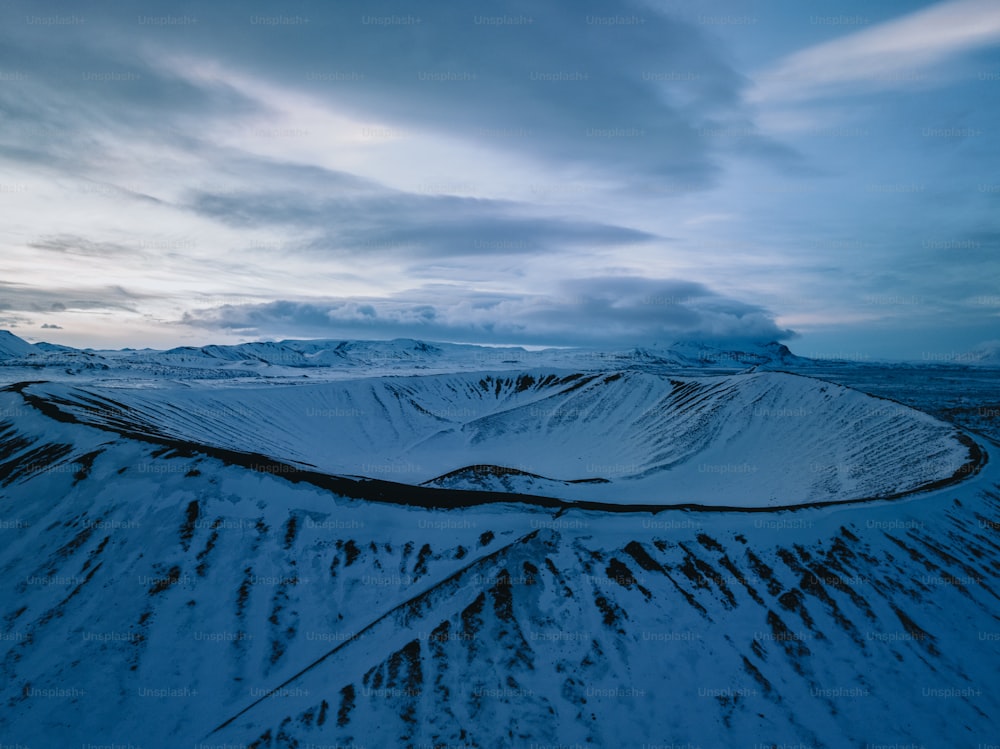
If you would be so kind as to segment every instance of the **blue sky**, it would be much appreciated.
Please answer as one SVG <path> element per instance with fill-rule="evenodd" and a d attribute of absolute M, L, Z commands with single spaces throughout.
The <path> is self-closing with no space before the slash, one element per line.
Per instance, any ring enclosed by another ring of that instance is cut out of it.
<path fill-rule="evenodd" d="M 781 339 L 801 355 L 936 359 L 1000 337 L 1000 5 L 993 0 L 881 3 L 761 0 L 388 3 L 341 1 L 334 3 L 0 3 L 0 324 L 29 339 L 99 347 L 162 346 L 291 337 L 398 337 L 505 344 L 629 346 L 685 339 Z"/>

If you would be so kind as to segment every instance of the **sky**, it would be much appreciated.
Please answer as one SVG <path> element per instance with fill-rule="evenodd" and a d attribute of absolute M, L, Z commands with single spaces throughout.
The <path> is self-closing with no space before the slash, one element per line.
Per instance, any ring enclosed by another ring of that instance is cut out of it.
<path fill-rule="evenodd" d="M 867 3 L 854 0 L 641 0 L 313 2 L 0 2 L 0 326 L 28 339 L 99 348 L 155 347 L 291 338 L 414 338 L 491 344 L 626 347 L 684 340 L 781 340 L 798 354 L 820 358 L 942 360 L 1000 337 L 1000 7 L 996 0 Z"/>

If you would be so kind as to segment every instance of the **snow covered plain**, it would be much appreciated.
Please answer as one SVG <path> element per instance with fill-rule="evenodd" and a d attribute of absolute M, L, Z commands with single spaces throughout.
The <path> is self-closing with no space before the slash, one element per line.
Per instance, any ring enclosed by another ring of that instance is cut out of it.
<path fill-rule="evenodd" d="M 763 371 L 766 361 L 742 362 L 758 371 L 734 374 L 740 355 L 684 363 L 646 354 L 601 360 L 568 352 L 514 370 L 468 365 L 428 377 L 351 364 L 349 376 L 302 369 L 259 361 L 190 368 L 143 355 L 48 351 L 42 366 L 23 348 L 7 356 L 0 402 L 0 587 L 3 684 L 0 743 L 36 747 L 92 743 L 149 747 L 620 746 L 875 746 L 978 747 L 996 741 L 1000 700 L 993 685 L 999 661 L 1000 483 L 989 432 L 962 437 L 954 427 L 898 404 L 807 377 Z M 935 401 L 919 371 L 898 373 L 896 398 L 923 381 L 922 406 Z M 587 472 L 586 463 L 639 466 L 638 472 Z M 410 473 L 357 470 L 364 463 L 418 467 Z M 664 509 L 677 495 L 700 501 L 704 509 Z M 697 470 L 699 465 L 757 465 L 758 471 Z M 893 500 L 817 505 L 898 494 Z M 683 490 L 655 481 L 688 477 Z"/>

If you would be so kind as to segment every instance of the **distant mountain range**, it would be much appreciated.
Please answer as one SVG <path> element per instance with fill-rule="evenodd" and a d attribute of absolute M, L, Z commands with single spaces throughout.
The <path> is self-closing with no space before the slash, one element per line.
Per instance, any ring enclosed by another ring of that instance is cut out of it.
<path fill-rule="evenodd" d="M 195 347 L 179 347 L 161 351 L 151 349 L 85 350 L 49 343 L 32 344 L 7 331 L 0 331 L 0 365 L 11 366 L 67 368 L 71 370 L 113 369 L 118 370 L 155 370 L 152 374 L 169 374 L 168 370 L 229 370 L 229 375 L 249 375 L 262 369 L 275 376 L 274 368 L 351 370 L 381 368 L 394 371 L 468 371 L 517 368 L 528 366 L 563 366 L 575 369 L 600 370 L 609 368 L 690 367 L 738 371 L 752 367 L 806 366 L 810 360 L 794 355 L 785 345 L 777 342 L 743 343 L 735 346 L 705 341 L 687 341 L 607 352 L 588 349 L 547 349 L 530 351 L 520 347 L 499 347 L 446 343 L 432 343 L 410 339 L 383 341 L 339 340 L 290 340 Z"/>
<path fill-rule="evenodd" d="M 986 343 L 969 352 L 969 363 L 990 366 L 1000 366 L 1000 340 L 995 340 Z"/>
<path fill-rule="evenodd" d="M 184 346 L 166 350 L 142 349 L 100 350 L 82 349 L 42 342 L 32 344 L 7 331 L 0 331 L 0 368 L 46 369 L 47 377 L 102 372 L 115 377 L 178 377 L 204 379 L 305 377 L 322 378 L 382 372 L 388 374 L 424 374 L 463 371 L 495 371 L 539 367 L 571 369 L 575 371 L 601 371 L 610 369 L 665 370 L 702 370 L 733 373 L 754 369 L 811 372 L 816 368 L 886 366 L 885 362 L 862 362 L 831 359 L 816 360 L 796 355 L 780 342 L 729 342 L 689 340 L 610 351 L 580 348 L 552 348 L 540 350 L 400 339 L 381 341 L 327 339 L 267 341 L 197 347 Z M 992 342 L 965 353 L 956 352 L 923 362 L 895 362 L 889 366 L 1000 367 L 1000 342 Z"/>

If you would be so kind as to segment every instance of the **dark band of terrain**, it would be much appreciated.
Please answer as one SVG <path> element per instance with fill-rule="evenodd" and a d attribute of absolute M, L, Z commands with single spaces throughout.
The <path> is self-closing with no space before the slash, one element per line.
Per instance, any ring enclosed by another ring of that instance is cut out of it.
<path fill-rule="evenodd" d="M 153 452 L 153 457 L 165 459 L 204 456 L 216 459 L 222 463 L 281 478 L 294 483 L 305 483 L 348 498 L 428 509 L 459 509 L 491 504 L 517 504 L 563 511 L 576 510 L 616 513 L 639 513 L 656 514 L 666 511 L 749 513 L 783 512 L 896 499 L 946 488 L 978 474 L 988 461 L 988 453 L 969 435 L 959 432 L 957 438 L 968 450 L 968 460 L 949 477 L 930 482 L 909 490 L 877 496 L 842 500 L 829 500 L 763 507 L 757 506 L 708 505 L 697 503 L 622 503 L 581 500 L 566 500 L 548 496 L 484 490 L 447 489 L 402 483 L 373 478 L 336 475 L 306 469 L 256 453 L 238 451 L 176 439 L 163 435 L 141 432 L 129 427 L 127 418 L 131 408 L 106 397 L 89 410 L 105 413 L 109 404 L 119 410 L 122 417 L 114 427 L 103 423 L 88 423 L 59 408 L 59 404 L 81 408 L 81 403 L 71 403 L 55 398 L 44 399 L 25 391 L 26 387 L 48 381 L 26 381 L 3 387 L 0 391 L 17 392 L 28 406 L 57 421 L 99 429 L 141 442 L 158 445 L 164 449 Z"/>

